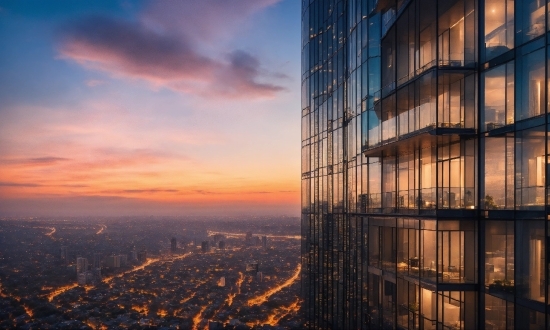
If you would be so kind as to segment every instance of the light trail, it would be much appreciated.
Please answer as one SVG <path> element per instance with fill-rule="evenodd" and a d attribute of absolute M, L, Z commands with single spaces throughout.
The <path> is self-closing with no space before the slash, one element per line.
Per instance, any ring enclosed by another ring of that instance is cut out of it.
<path fill-rule="evenodd" d="M 48 297 L 48 301 L 50 302 L 57 296 L 65 292 L 73 289 L 79 286 L 77 285 L 79 284 L 70 284 L 72 285 L 63 286 L 56 289 L 47 296 Z"/>
<path fill-rule="evenodd" d="M 282 307 L 274 310 L 262 324 L 268 324 L 272 326 L 277 326 L 281 319 L 282 319 L 291 313 L 296 313 L 299 311 L 300 307 L 300 301 L 298 298 L 297 300 L 287 307 Z"/>
<path fill-rule="evenodd" d="M 147 260 L 144 264 L 137 266 L 125 272 L 108 277 L 104 278 L 101 282 L 108 283 L 114 279 L 114 278 L 118 278 L 130 273 L 143 269 L 148 266 L 162 260 L 159 258 L 152 258 Z M 56 289 L 47 296 L 50 302 L 57 296 L 65 292 L 73 289 L 79 286 L 78 284 L 70 284 L 72 285 L 63 286 Z M 189 253 L 175 257 L 174 257 L 169 260 L 177 260 L 182 259 L 192 254 L 190 251 Z M 166 261 L 165 259 L 161 261 Z"/>
<path fill-rule="evenodd" d="M 225 235 L 226 237 L 237 238 L 241 238 L 246 236 L 246 233 L 235 233 L 225 232 L 211 231 L 207 231 L 209 237 L 218 234 Z M 283 239 L 281 238 L 290 239 L 295 239 L 300 240 L 302 236 L 298 235 L 281 235 L 263 234 L 259 233 L 256 235 L 265 236 L 269 238 Z"/>
<path fill-rule="evenodd" d="M 141 270 L 150 265 L 157 262 L 162 261 L 172 261 L 182 259 L 192 254 L 191 252 L 185 254 L 167 259 L 153 258 L 149 259 L 143 264 L 135 267 L 129 270 L 123 272 L 103 279 L 102 282 L 107 283 L 108 283 L 114 279 L 114 278 L 118 278 L 130 273 L 135 272 Z"/>
<path fill-rule="evenodd" d="M 52 235 L 56 232 L 56 228 L 54 227 L 46 227 L 46 228 L 51 230 L 51 232 L 44 234 L 47 236 L 48 236 L 53 239 L 53 236 Z"/>
<path fill-rule="evenodd" d="M 103 231 L 108 227 L 105 225 L 99 225 L 102 227 L 99 229 L 100 230 L 95 233 L 98 235 L 103 233 Z"/>
<path fill-rule="evenodd" d="M 268 300 L 270 296 L 293 284 L 299 277 L 301 269 L 301 264 L 298 264 L 298 265 L 295 272 L 292 277 L 291 277 L 283 283 L 269 290 L 265 293 L 264 294 L 254 298 L 248 300 L 248 305 L 251 306 L 255 305 L 259 305 L 263 303 Z"/>
<path fill-rule="evenodd" d="M 197 330 L 199 326 L 203 319 L 202 318 L 202 313 L 206 310 L 207 306 L 203 306 L 199 312 L 198 314 L 193 317 L 193 330 Z"/>
<path fill-rule="evenodd" d="M 242 272 L 239 272 L 240 277 L 238 278 L 236 283 L 238 291 L 238 294 L 242 293 L 241 292 L 241 286 L 244 280 L 244 277 Z"/>

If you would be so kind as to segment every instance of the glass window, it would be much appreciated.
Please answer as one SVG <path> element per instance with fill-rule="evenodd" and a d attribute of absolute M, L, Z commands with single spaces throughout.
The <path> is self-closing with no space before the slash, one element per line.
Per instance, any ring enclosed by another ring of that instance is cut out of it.
<path fill-rule="evenodd" d="M 516 112 L 516 121 L 540 115 L 545 113 L 545 92 L 546 88 L 545 83 L 545 58 L 544 49 L 540 49 L 521 57 L 517 64 L 516 73 L 516 78 L 519 84 L 515 84 L 516 90 L 516 104 L 515 108 Z"/>
<path fill-rule="evenodd" d="M 515 261 L 516 271 L 516 293 L 519 298 L 524 298 L 542 302 L 545 302 L 545 287 L 544 283 L 545 273 L 545 228 L 544 220 L 536 221 L 523 220 L 521 221 L 516 221 L 516 249 L 515 253 L 519 259 Z"/>
<path fill-rule="evenodd" d="M 545 23 L 546 1 L 542 0 L 521 0 L 517 9 L 518 11 L 516 15 L 516 31 L 517 35 L 516 40 L 517 45 L 522 44 L 543 34 L 546 28 Z"/>
<path fill-rule="evenodd" d="M 515 168 L 516 178 L 515 177 L 516 191 L 516 207 L 520 209 L 538 209 L 543 207 L 544 203 L 544 190 L 546 178 L 545 147 L 545 134 L 544 127 L 537 127 L 537 128 L 516 132 Z"/>
<path fill-rule="evenodd" d="M 419 275 L 420 260 L 419 257 L 419 230 L 407 228 L 399 228 L 397 234 L 398 234 L 397 243 L 397 271 L 400 273 L 409 274 L 415 276 Z"/>
<path fill-rule="evenodd" d="M 485 27 L 485 54 L 486 60 L 493 58 L 513 48 L 514 46 L 514 0 L 485 0 Z"/>
<path fill-rule="evenodd" d="M 476 245 L 475 222 L 467 221 L 438 221 L 438 276 L 440 282 L 462 283 L 467 282 L 475 282 L 476 278 L 476 261 Z"/>
<path fill-rule="evenodd" d="M 485 224 L 485 284 L 488 288 L 489 292 L 495 294 L 514 294 L 514 223 L 501 221 L 487 221 Z"/>
<path fill-rule="evenodd" d="M 511 137 L 499 137 L 497 138 L 488 138 L 484 139 L 484 149 L 485 153 L 484 168 L 484 192 L 482 195 L 482 207 L 487 210 L 502 209 L 514 209 L 514 139 Z"/>
<path fill-rule="evenodd" d="M 493 296 L 485 293 L 485 329 L 498 330 L 510 329 L 514 329 L 514 306 L 513 302 L 507 302 L 507 301 Z"/>
<path fill-rule="evenodd" d="M 510 62 L 505 64 L 484 72 L 482 75 L 482 80 L 484 85 L 483 104 L 483 108 L 482 115 L 484 118 L 485 130 L 491 130 L 514 122 L 514 63 Z"/>
<path fill-rule="evenodd" d="M 420 267 L 420 274 L 423 279 L 430 280 L 435 282 L 436 278 L 436 230 L 421 230 L 421 251 L 422 253 Z M 414 268 L 411 268 L 413 272 L 414 275 Z"/>

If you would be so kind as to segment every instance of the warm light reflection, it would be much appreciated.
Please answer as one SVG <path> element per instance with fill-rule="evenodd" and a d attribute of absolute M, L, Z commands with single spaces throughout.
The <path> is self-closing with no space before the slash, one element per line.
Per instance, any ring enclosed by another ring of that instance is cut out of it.
<path fill-rule="evenodd" d="M 208 230 L 207 232 L 208 236 L 213 236 L 217 234 L 223 235 L 227 237 L 228 238 L 242 238 L 246 237 L 246 233 L 233 233 L 216 231 L 212 231 Z M 298 235 L 281 235 L 263 234 L 259 233 L 256 235 L 265 236 L 268 238 L 283 239 L 295 239 L 300 240 L 302 236 Z"/>
<path fill-rule="evenodd" d="M 99 225 L 102 227 L 95 233 L 98 235 L 102 233 L 103 233 L 103 231 L 108 227 L 105 225 Z"/>
<path fill-rule="evenodd" d="M 248 305 L 251 306 L 255 305 L 259 305 L 267 301 L 270 296 L 293 284 L 299 277 L 301 269 L 301 264 L 298 264 L 298 265 L 295 272 L 292 277 L 287 280 L 283 283 L 269 290 L 265 293 L 257 297 L 248 300 Z"/>
<path fill-rule="evenodd" d="M 193 330 L 197 330 L 199 326 L 203 319 L 202 320 L 202 315 L 206 309 L 208 307 L 206 306 L 202 306 L 198 314 L 196 314 L 193 318 Z"/>

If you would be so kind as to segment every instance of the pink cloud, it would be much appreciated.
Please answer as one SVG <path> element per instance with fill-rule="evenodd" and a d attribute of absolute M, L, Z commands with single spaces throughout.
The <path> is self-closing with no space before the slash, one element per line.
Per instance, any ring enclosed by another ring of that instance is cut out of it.
<path fill-rule="evenodd" d="M 282 0 L 233 0 L 229 1 L 223 0 L 184 0 L 182 1 L 169 1 L 153 2 L 143 14 L 143 21 L 152 28 L 167 31 L 178 31 L 179 34 L 185 35 L 188 40 L 192 40 L 196 43 L 210 42 L 214 40 L 226 39 L 232 37 L 237 29 L 242 28 L 249 16 L 265 8 L 274 5 Z"/>
<path fill-rule="evenodd" d="M 191 41 L 185 34 L 160 31 L 140 22 L 120 21 L 105 17 L 96 16 L 72 22 L 63 28 L 59 50 L 62 57 L 76 62 L 88 68 L 107 72 L 115 77 L 145 80 L 155 87 L 165 87 L 179 92 L 196 94 L 204 97 L 241 98 L 271 98 L 278 92 L 285 90 L 282 86 L 258 81 L 265 75 L 257 58 L 243 51 L 234 51 L 222 59 L 214 59 L 199 52 L 200 45 Z M 264 4 L 274 1 L 259 1 Z M 258 4 L 246 8 L 257 8 Z M 235 3 L 247 2 L 242 0 Z M 195 7 L 194 3 L 189 7 Z"/>

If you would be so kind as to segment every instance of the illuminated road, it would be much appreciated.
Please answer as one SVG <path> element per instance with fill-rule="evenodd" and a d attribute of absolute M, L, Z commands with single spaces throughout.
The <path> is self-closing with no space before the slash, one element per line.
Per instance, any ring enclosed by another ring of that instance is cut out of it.
<path fill-rule="evenodd" d="M 51 292 L 47 297 L 48 297 L 48 301 L 50 301 L 50 302 L 57 296 L 65 292 L 73 289 L 79 286 L 78 285 L 77 283 L 69 285 L 60 287 Z"/>
<path fill-rule="evenodd" d="M 239 276 L 241 277 L 238 278 L 236 283 L 238 291 L 238 294 L 241 294 L 241 287 L 244 280 L 244 277 L 242 272 L 239 272 Z"/>
<path fill-rule="evenodd" d="M 152 258 L 147 260 L 144 264 L 137 266 L 125 272 L 108 277 L 104 278 L 101 282 L 108 283 L 114 279 L 114 278 L 118 278 L 130 273 L 143 269 L 148 266 L 162 260 L 159 258 Z M 69 285 L 60 287 L 56 289 L 47 296 L 50 302 L 57 296 L 65 292 L 73 289 L 79 286 L 77 283 Z M 170 260 L 177 260 L 182 259 L 192 254 L 193 253 L 186 253 L 186 254 L 171 258 Z M 161 261 L 166 261 L 165 259 Z"/>
<path fill-rule="evenodd" d="M 301 269 L 301 264 L 298 264 L 298 265 L 295 272 L 292 277 L 283 283 L 269 290 L 265 293 L 264 294 L 254 298 L 248 300 L 248 306 L 259 305 L 263 303 L 268 300 L 270 296 L 293 284 L 299 277 Z"/>
<path fill-rule="evenodd" d="M 202 320 L 202 315 L 205 310 L 206 310 L 207 306 L 203 306 L 199 312 L 193 319 L 193 330 L 197 330 L 199 326 L 203 319 Z"/>
<path fill-rule="evenodd" d="M 51 232 L 44 234 L 47 236 L 48 236 L 53 239 L 53 236 L 52 235 L 56 232 L 56 228 L 54 227 L 46 227 L 46 228 L 51 230 Z"/>
<path fill-rule="evenodd" d="M 172 261 L 182 259 L 192 254 L 191 252 L 175 257 L 173 257 L 169 259 L 151 258 L 147 260 L 144 264 L 137 266 L 129 270 L 123 272 L 103 279 L 102 282 L 108 283 L 114 279 L 114 278 L 118 278 L 130 273 L 141 270 L 150 265 L 157 262 L 162 261 Z"/>
<path fill-rule="evenodd" d="M 272 326 L 274 326 L 278 325 L 279 321 L 291 313 L 298 313 L 298 312 L 300 308 L 300 301 L 299 299 L 297 300 L 287 307 L 283 307 L 273 310 L 272 314 L 269 315 L 266 321 L 262 322 L 262 324 L 268 324 Z"/>
<path fill-rule="evenodd" d="M 225 232 L 211 231 L 207 231 L 209 237 L 218 234 L 225 235 L 226 237 L 233 238 L 237 238 L 246 237 L 246 233 L 235 233 Z M 259 233 L 256 235 L 265 236 L 269 238 L 283 239 L 295 239 L 300 240 L 302 236 L 298 235 L 281 235 L 261 234 Z"/>
<path fill-rule="evenodd" d="M 100 230 L 95 233 L 98 235 L 103 233 L 103 231 L 108 227 L 105 225 L 99 225 L 102 227 L 99 229 Z"/>

